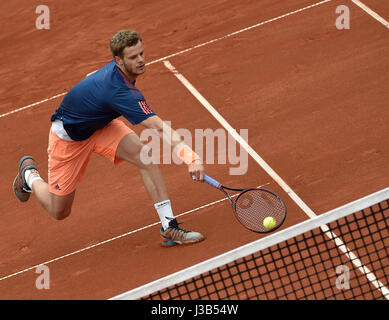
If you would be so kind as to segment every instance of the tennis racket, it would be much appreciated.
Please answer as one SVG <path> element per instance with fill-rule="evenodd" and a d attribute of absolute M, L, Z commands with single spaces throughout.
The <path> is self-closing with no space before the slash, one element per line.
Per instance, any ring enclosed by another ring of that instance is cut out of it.
<path fill-rule="evenodd" d="M 232 209 L 237 220 L 246 228 L 254 232 L 263 233 L 271 232 L 280 227 L 286 218 L 286 207 L 282 199 L 278 195 L 271 191 L 261 187 L 259 188 L 243 188 L 245 189 L 227 187 L 205 174 L 204 175 L 204 181 L 213 187 L 223 192 L 227 197 L 232 207 Z M 237 191 L 241 191 L 238 195 L 235 201 L 233 201 L 230 195 L 225 190 Z"/>

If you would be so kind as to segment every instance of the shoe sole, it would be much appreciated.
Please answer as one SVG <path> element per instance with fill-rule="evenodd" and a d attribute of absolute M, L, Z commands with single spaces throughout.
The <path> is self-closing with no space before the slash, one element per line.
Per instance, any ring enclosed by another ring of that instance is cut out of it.
<path fill-rule="evenodd" d="M 193 240 L 183 241 L 184 242 L 179 241 L 175 241 L 171 240 L 162 241 L 162 244 L 160 244 L 164 247 L 170 247 L 180 245 L 187 245 L 197 243 L 202 241 L 205 240 L 205 237 L 204 237 L 197 239 Z"/>
<path fill-rule="evenodd" d="M 19 176 L 19 173 L 15 178 L 13 184 L 13 191 L 15 195 L 19 201 L 24 202 L 28 201 L 29 197 L 30 197 L 30 193 L 24 192 L 18 193 L 15 189 L 16 182 Z"/>
<path fill-rule="evenodd" d="M 35 160 L 33 157 L 29 156 L 25 156 L 20 159 L 18 167 L 18 173 L 15 178 L 13 184 L 13 191 L 15 195 L 18 199 L 19 201 L 24 202 L 28 201 L 30 197 L 30 193 L 22 190 L 22 192 L 20 193 L 15 190 L 15 186 L 18 178 L 20 174 L 20 170 L 23 162 L 28 159 L 35 161 Z"/>

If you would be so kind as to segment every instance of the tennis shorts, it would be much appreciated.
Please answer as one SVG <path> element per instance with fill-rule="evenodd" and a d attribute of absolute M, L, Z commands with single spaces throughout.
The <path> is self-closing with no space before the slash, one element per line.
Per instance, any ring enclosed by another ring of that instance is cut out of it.
<path fill-rule="evenodd" d="M 120 120 L 114 119 L 105 127 L 96 131 L 92 136 L 85 140 L 81 141 L 69 141 L 59 138 L 50 128 L 48 148 L 48 177 L 49 191 L 57 195 L 66 195 L 71 193 L 76 189 L 77 183 L 81 181 L 92 153 L 95 152 L 107 158 L 116 165 L 124 160 L 116 159 L 116 150 L 122 138 L 133 131 Z"/>

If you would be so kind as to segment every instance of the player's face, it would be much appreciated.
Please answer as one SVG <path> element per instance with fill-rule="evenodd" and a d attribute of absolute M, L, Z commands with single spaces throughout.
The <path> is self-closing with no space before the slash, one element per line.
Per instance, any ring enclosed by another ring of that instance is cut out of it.
<path fill-rule="evenodd" d="M 140 40 L 136 45 L 131 47 L 125 47 L 123 51 L 123 58 L 117 57 L 116 61 L 118 65 L 126 74 L 131 80 L 135 80 L 137 76 L 141 75 L 146 71 L 145 66 L 145 59 L 143 46 Z"/>

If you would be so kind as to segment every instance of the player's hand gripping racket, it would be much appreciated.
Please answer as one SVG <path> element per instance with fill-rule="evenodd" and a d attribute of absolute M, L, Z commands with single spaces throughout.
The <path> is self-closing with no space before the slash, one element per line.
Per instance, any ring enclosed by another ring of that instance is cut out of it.
<path fill-rule="evenodd" d="M 204 181 L 210 185 L 222 191 L 226 195 L 229 200 L 236 218 L 243 226 L 252 231 L 260 233 L 265 233 L 273 231 L 279 227 L 284 221 L 286 217 L 286 207 L 282 199 L 278 195 L 273 192 L 263 188 L 247 188 L 243 189 L 226 187 L 214 179 L 205 174 L 204 175 Z M 226 190 L 241 191 L 234 202 L 226 191 Z"/>

